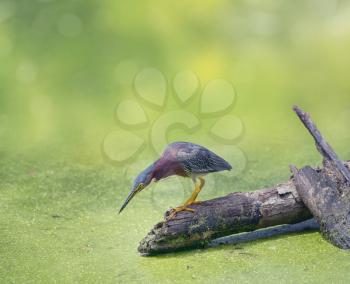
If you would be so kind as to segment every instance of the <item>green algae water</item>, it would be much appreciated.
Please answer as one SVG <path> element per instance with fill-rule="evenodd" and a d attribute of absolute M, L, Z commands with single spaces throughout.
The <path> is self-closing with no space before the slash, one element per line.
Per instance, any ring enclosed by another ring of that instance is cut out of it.
<path fill-rule="evenodd" d="M 46 153 L 33 149 L 30 154 L 3 155 L 1 163 L 0 204 L 0 222 L 1 228 L 0 249 L 1 253 L 0 274 L 3 283 L 137 283 L 141 281 L 148 283 L 219 283 L 227 282 L 236 283 L 347 283 L 350 276 L 350 254 L 334 247 L 323 239 L 318 232 L 310 232 L 291 234 L 235 245 L 225 245 L 213 248 L 191 250 L 149 257 L 140 256 L 137 250 L 138 243 L 161 217 L 166 209 L 182 202 L 184 193 L 178 194 L 179 188 L 176 179 L 169 179 L 161 186 L 145 190 L 133 200 L 123 214 L 118 215 L 117 212 L 130 187 L 130 183 L 125 177 L 125 173 L 114 166 L 103 163 L 91 164 L 69 156 Z M 280 146 L 272 145 L 270 149 L 257 149 L 247 171 L 227 182 L 224 178 L 215 184 L 221 186 L 220 194 L 238 190 L 243 191 L 271 185 L 289 178 L 287 162 L 292 160 L 295 164 L 304 164 L 307 159 L 315 164 L 319 162 L 311 147 L 306 147 L 305 154 L 291 155 Z M 201 198 L 211 198 L 217 196 L 210 186 L 210 176 L 208 184 L 203 190 Z"/>

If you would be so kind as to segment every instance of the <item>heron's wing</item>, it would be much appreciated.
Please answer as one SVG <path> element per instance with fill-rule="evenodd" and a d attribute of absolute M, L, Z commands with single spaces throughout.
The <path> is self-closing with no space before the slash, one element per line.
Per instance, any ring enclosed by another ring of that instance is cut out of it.
<path fill-rule="evenodd" d="M 188 173 L 207 173 L 220 171 L 225 170 L 229 170 L 232 168 L 230 164 L 222 158 L 206 148 L 192 143 L 183 142 L 178 144 L 173 147 L 172 156 L 183 166 L 184 170 Z"/>

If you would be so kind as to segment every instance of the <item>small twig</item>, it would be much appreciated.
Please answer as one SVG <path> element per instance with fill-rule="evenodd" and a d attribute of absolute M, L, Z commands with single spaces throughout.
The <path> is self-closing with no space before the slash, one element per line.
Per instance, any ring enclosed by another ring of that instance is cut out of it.
<path fill-rule="evenodd" d="M 317 148 L 322 155 L 327 159 L 333 162 L 339 171 L 343 176 L 349 185 L 350 183 L 350 172 L 344 165 L 330 145 L 327 142 L 319 131 L 316 126 L 311 119 L 309 114 L 300 109 L 298 106 L 294 106 L 293 109 L 315 140 Z"/>
<path fill-rule="evenodd" d="M 271 227 L 260 229 L 255 231 L 242 233 L 212 240 L 208 245 L 210 247 L 215 247 L 219 245 L 226 244 L 236 245 L 237 244 L 249 242 L 264 239 L 281 235 L 302 232 L 306 231 L 319 230 L 319 226 L 315 219 L 311 219 L 295 224 L 287 224 Z"/>

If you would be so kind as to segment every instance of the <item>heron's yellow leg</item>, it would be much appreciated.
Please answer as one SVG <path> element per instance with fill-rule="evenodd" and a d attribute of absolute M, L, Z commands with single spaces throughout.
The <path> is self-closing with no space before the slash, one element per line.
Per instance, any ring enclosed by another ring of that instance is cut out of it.
<path fill-rule="evenodd" d="M 195 185 L 195 188 L 190 198 L 186 201 L 184 205 L 174 208 L 172 212 L 168 217 L 167 220 L 171 219 L 175 216 L 177 212 L 184 211 L 196 212 L 194 211 L 196 210 L 186 207 L 192 204 L 200 203 L 200 201 L 195 201 L 199 193 L 203 187 L 205 183 L 205 181 L 203 178 L 199 178 L 200 182 L 200 183 Z"/>
<path fill-rule="evenodd" d="M 200 201 L 196 201 L 196 199 L 199 193 L 203 187 L 205 183 L 205 181 L 204 179 L 200 177 L 200 179 L 199 177 L 200 183 L 195 185 L 195 188 L 190 198 L 185 202 L 184 206 L 191 205 L 191 204 L 200 203 Z"/>

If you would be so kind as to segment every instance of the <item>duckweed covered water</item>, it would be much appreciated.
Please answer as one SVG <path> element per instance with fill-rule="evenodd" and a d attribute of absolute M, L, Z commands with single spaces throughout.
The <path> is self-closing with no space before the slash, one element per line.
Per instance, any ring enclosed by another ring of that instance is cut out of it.
<path fill-rule="evenodd" d="M 141 281 L 145 283 L 228 283 L 251 283 L 347 283 L 350 278 L 350 254 L 334 247 L 321 238 L 318 232 L 285 235 L 265 240 L 236 245 L 227 245 L 214 248 L 192 250 L 150 257 L 141 257 L 137 251 L 138 243 L 155 223 L 161 219 L 163 211 L 181 201 L 183 195 L 176 195 L 176 182 L 171 179 L 159 187 L 146 190 L 136 198 L 121 215 L 117 215 L 117 210 L 128 192 L 130 184 L 123 172 L 110 165 L 104 163 L 92 165 L 69 158 L 55 158 L 55 154 L 41 156 L 40 151 L 33 154 L 4 156 L 1 162 L 0 211 L 0 253 L 0 278 L 2 283 L 135 283 Z M 229 184 L 224 179 L 219 183 L 227 193 L 234 190 L 247 190 L 271 185 L 288 178 L 289 174 L 285 163 L 288 159 L 281 155 L 285 150 L 275 150 L 273 156 L 271 150 L 262 151 L 258 161 L 251 160 L 248 169 L 239 177 L 233 178 Z M 317 159 L 311 151 L 292 159 L 301 163 L 309 159 L 317 163 Z M 209 188 L 203 191 L 203 198 L 215 197 Z M 160 203 L 154 202 L 157 197 Z"/>

